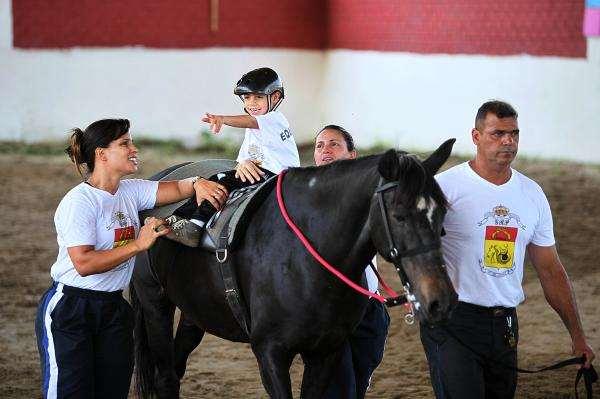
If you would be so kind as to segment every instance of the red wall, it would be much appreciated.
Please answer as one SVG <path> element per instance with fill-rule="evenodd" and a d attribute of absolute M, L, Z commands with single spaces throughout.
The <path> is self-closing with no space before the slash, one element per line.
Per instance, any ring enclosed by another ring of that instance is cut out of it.
<path fill-rule="evenodd" d="M 586 57 L 586 40 L 582 33 L 584 0 L 361 0 L 328 0 L 329 25 L 328 48 L 338 48 L 425 53 L 453 53 L 502 55 L 526 53 L 536 55 L 551 55 L 573 57 Z"/>
<path fill-rule="evenodd" d="M 13 0 L 14 47 L 27 48 L 108 47 L 137 45 L 162 48 L 247 47 L 277 47 L 314 49 L 337 48 L 425 53 L 476 54 L 502 55 L 522 53 L 574 57 L 586 57 L 586 40 L 582 33 L 584 0 L 257 0 L 250 2 L 219 0 L 219 31 L 210 32 L 210 0 Z"/>
<path fill-rule="evenodd" d="M 199 48 L 216 46 L 227 47 L 267 47 L 324 48 L 326 16 L 323 12 L 323 2 L 319 0 L 259 0 L 243 2 L 234 0 L 219 0 L 219 28 L 217 32 L 210 32 L 210 0 L 12 0 L 14 47 L 28 48 L 108 47 L 138 45 L 161 48 Z"/>

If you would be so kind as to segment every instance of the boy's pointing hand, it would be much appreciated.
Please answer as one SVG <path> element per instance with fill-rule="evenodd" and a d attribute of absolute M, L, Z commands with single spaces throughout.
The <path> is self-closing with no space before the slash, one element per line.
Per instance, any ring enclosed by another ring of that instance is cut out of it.
<path fill-rule="evenodd" d="M 219 133 L 223 124 L 223 121 L 224 117 L 220 115 L 214 115 L 206 112 L 206 116 L 202 118 L 202 121 L 210 124 L 210 130 L 215 134 Z"/>

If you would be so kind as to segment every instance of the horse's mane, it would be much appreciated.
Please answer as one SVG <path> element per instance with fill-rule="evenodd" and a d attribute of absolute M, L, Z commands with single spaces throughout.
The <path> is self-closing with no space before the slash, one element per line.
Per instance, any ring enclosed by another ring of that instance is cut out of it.
<path fill-rule="evenodd" d="M 368 155 L 352 159 L 339 160 L 326 165 L 318 166 L 310 166 L 293 169 L 301 179 L 305 179 L 308 181 L 312 178 L 316 178 L 317 181 L 327 185 L 328 189 L 335 191 L 352 183 L 360 182 L 363 185 L 372 183 L 374 189 L 377 182 L 377 166 L 379 155 Z"/>
<path fill-rule="evenodd" d="M 376 154 L 364 156 L 354 159 L 339 160 L 319 167 L 313 166 L 294 168 L 300 178 L 307 178 L 316 177 L 318 181 L 325 182 L 333 190 L 352 182 L 366 182 L 372 180 L 377 181 L 379 161 L 385 154 Z M 402 189 L 397 191 L 396 201 L 401 201 L 408 206 L 414 206 L 418 197 L 423 196 L 431 198 L 440 206 L 447 207 L 448 203 L 446 198 L 433 176 L 428 173 L 421 160 L 414 155 L 403 151 L 397 151 L 400 163 L 396 180 L 400 180 Z"/>

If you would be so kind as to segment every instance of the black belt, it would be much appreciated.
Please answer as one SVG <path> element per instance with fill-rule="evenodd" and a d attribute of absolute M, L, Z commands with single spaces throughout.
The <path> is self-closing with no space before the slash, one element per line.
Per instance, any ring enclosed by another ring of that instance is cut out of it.
<path fill-rule="evenodd" d="M 99 299 L 106 300 L 118 300 L 124 297 L 122 295 L 123 290 L 111 291 L 110 292 L 104 291 L 92 290 L 69 286 L 63 284 L 62 292 L 69 295 L 87 298 Z M 56 286 L 59 284 L 55 281 L 52 285 Z"/>
<path fill-rule="evenodd" d="M 516 313 L 516 309 L 513 307 L 501 307 L 503 306 L 487 307 L 473 304 L 465 302 L 459 301 L 458 305 L 458 309 L 463 309 L 475 313 L 483 315 L 490 317 L 500 317 L 511 316 Z"/>

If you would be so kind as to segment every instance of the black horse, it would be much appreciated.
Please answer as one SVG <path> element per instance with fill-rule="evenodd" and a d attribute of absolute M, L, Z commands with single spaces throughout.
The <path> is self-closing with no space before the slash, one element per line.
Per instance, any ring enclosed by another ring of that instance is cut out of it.
<path fill-rule="evenodd" d="M 167 240 L 159 239 L 146 258 L 139 257 L 134 273 L 131 292 L 136 314 L 136 352 L 137 388 L 142 397 L 178 397 L 179 380 L 183 375 L 188 355 L 207 332 L 232 341 L 249 342 L 258 362 L 263 385 L 270 396 L 276 398 L 292 398 L 289 368 L 295 355 L 300 353 L 305 365 L 300 395 L 305 398 L 320 398 L 329 381 L 339 355 L 337 349 L 362 318 L 368 299 L 355 292 L 327 271 L 311 257 L 281 216 L 275 193 L 272 192 L 254 214 L 243 241 L 231 256 L 250 319 L 250 337 L 238 324 L 225 300 L 223 284 L 213 253 L 181 246 Z M 295 168 L 288 171 L 282 184 L 282 193 L 289 213 L 320 254 L 353 281 L 360 284 L 366 266 L 377 252 L 405 273 L 419 306 L 417 317 L 433 323 L 446 319 L 457 298 L 443 264 L 439 238 L 447 203 L 433 176 L 450 154 L 454 140 L 448 140 L 423 162 L 408 153 L 390 150 L 384 154 L 337 162 L 321 167 Z M 175 305 L 183 311 L 188 327 L 173 340 L 173 322 Z"/>

